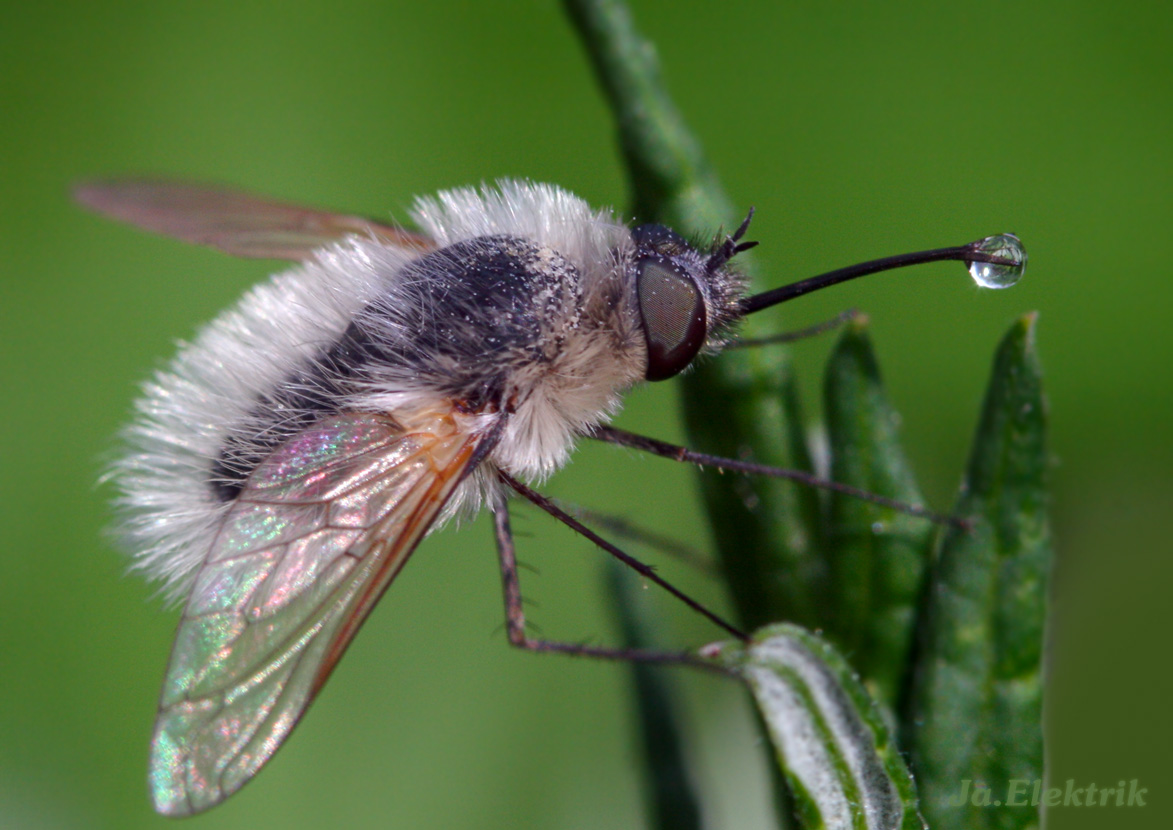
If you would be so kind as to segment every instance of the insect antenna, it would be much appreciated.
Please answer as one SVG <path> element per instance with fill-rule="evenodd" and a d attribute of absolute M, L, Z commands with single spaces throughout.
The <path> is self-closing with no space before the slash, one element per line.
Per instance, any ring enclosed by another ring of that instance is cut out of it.
<path fill-rule="evenodd" d="M 713 272 L 722 267 L 737 254 L 755 247 L 759 244 L 757 241 L 739 242 L 747 231 L 756 210 L 751 207 L 746 217 L 734 233 L 722 240 L 718 236 L 706 265 L 708 271 Z"/>

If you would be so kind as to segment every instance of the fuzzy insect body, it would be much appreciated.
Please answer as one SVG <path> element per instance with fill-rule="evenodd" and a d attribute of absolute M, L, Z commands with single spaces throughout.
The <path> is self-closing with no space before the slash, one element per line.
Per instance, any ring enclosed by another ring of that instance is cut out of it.
<path fill-rule="evenodd" d="M 615 415 L 623 392 L 641 380 L 674 376 L 703 348 L 717 349 L 739 313 L 741 282 L 728 263 L 731 242 L 703 254 L 663 227 L 630 228 L 559 188 L 507 180 L 494 189 L 452 191 L 418 201 L 413 213 L 420 235 L 208 189 L 150 182 L 98 183 L 78 191 L 83 204 L 146 227 L 248 255 L 289 255 L 304 261 L 249 291 L 237 305 L 206 326 L 146 387 L 127 435 L 131 450 L 115 467 L 125 538 L 139 568 L 185 605 L 163 690 L 152 747 L 151 784 L 157 810 L 182 816 L 214 805 L 245 783 L 275 751 L 321 687 L 364 619 L 424 535 L 451 516 L 501 497 L 497 471 L 529 481 L 545 477 L 567 461 L 576 439 Z"/>

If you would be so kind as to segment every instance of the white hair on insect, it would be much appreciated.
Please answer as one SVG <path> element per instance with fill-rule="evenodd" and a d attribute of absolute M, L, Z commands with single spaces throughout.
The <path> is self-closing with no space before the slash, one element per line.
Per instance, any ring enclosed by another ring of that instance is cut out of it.
<path fill-rule="evenodd" d="M 587 281 L 600 278 L 600 269 L 613 261 L 612 251 L 626 240 L 629 230 L 617 222 L 610 209 L 594 210 L 582 198 L 554 185 L 507 179 L 498 182 L 495 188 L 458 188 L 416 198 L 411 214 L 413 219 L 441 247 L 469 239 L 500 234 L 511 234 L 526 238 L 557 251 L 576 263 L 594 265 L 584 277 Z"/>
<path fill-rule="evenodd" d="M 214 528 L 229 505 L 215 499 L 208 485 L 209 473 L 229 432 L 249 419 L 259 394 L 280 382 L 296 364 L 307 361 L 344 331 L 354 314 L 373 298 L 383 286 L 386 263 L 400 267 L 410 260 L 404 252 L 365 240 L 353 239 L 323 251 L 318 260 L 276 275 L 249 290 L 236 305 L 205 326 L 190 344 L 181 343 L 177 356 L 143 385 L 143 396 L 135 403 L 136 419 L 124 433 L 131 451 L 115 465 L 114 478 L 123 493 L 118 501 L 125 513 L 119 529 L 128 548 L 135 552 L 135 567 L 162 581 L 165 592 L 173 600 L 183 595 L 214 539 Z"/>

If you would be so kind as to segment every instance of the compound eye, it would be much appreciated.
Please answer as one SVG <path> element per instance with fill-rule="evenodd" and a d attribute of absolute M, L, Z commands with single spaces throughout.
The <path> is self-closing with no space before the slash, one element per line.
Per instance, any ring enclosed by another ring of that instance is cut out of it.
<path fill-rule="evenodd" d="M 692 361 L 703 344 L 706 336 L 706 311 L 703 297 L 693 280 L 670 265 L 659 260 L 650 258 L 639 261 L 637 280 L 637 296 L 648 353 L 646 379 L 652 381 L 667 379 L 676 375 Z"/>

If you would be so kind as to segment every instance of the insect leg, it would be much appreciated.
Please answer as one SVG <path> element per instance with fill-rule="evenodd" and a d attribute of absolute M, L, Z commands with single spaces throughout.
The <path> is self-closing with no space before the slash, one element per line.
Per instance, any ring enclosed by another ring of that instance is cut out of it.
<path fill-rule="evenodd" d="M 579 521 L 588 522 L 624 540 L 642 545 L 706 573 L 716 574 L 719 568 L 713 557 L 679 540 L 657 532 L 633 522 L 621 515 L 605 513 L 552 499 L 555 504 Z"/>
<path fill-rule="evenodd" d="M 700 453 L 681 446 L 607 426 L 599 426 L 589 435 L 595 439 L 643 451 L 674 460 L 735 472 L 787 479 L 810 486 L 834 491 L 941 524 L 949 524 L 964 530 L 970 529 L 969 523 L 958 517 L 943 515 L 921 506 L 898 501 L 848 485 L 822 478 L 803 471 L 774 467 L 753 462 Z"/>
<path fill-rule="evenodd" d="M 618 660 L 658 663 L 688 664 L 719 671 L 717 667 L 689 652 L 663 652 L 638 649 L 617 649 L 531 638 L 526 631 L 526 623 L 521 597 L 516 558 L 507 505 L 502 499 L 493 505 L 494 526 L 502 575 L 506 617 L 506 631 L 511 644 L 534 652 L 551 652 Z M 587 536 L 613 554 L 618 552 L 622 561 L 633 566 L 641 573 L 664 587 L 741 639 L 747 639 L 746 635 L 726 623 L 652 573 L 651 569 L 628 556 L 584 528 Z M 501 478 L 512 486 L 517 485 L 519 493 L 529 499 L 531 494 L 546 503 L 535 502 L 544 509 L 548 506 L 557 512 L 552 515 L 568 519 L 576 529 L 581 526 L 571 517 L 560 511 L 546 499 L 503 473 Z"/>

